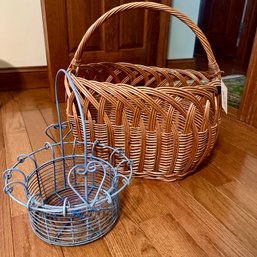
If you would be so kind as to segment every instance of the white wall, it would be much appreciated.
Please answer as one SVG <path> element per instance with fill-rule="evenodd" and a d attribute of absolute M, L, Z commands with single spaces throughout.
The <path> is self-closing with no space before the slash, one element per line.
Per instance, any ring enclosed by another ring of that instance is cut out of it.
<path fill-rule="evenodd" d="M 40 0 L 0 0 L 0 63 L 0 67 L 7 67 L 11 66 L 16 67 L 37 66 L 46 65 L 46 56 L 45 51 L 43 29 Z M 195 36 L 185 25 L 172 16 L 170 23 L 169 43 L 167 57 L 168 59 L 187 58 L 192 58 L 194 49 Z M 187 15 L 197 23 L 200 0 L 191 0 L 187 1 L 181 0 L 173 0 L 173 6 Z"/>
<path fill-rule="evenodd" d="M 169 39 L 167 59 L 169 59 L 192 58 L 193 56 L 195 41 L 195 37 L 192 31 L 188 27 L 175 17 L 172 17 L 170 21 L 170 28 Z M 188 16 L 190 18 L 197 24 L 198 16 L 199 12 L 200 0 L 191 0 L 187 1 L 181 0 L 173 0 L 172 6 Z"/>
<path fill-rule="evenodd" d="M 46 58 L 44 42 L 43 28 L 41 11 L 40 0 L 0 0 L 0 64 L 0 68 L 11 66 L 15 67 L 36 66 L 46 65 Z"/>

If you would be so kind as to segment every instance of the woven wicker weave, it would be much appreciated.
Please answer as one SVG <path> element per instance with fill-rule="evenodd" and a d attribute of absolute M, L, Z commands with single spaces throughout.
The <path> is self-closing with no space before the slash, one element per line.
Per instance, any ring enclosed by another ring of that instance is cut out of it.
<path fill-rule="evenodd" d="M 134 2 L 119 6 L 109 11 L 99 18 L 88 30 L 84 36 L 68 69 L 79 93 L 85 116 L 89 140 L 93 141 L 97 139 L 102 143 L 125 149 L 125 154 L 134 161 L 133 176 L 170 181 L 184 177 L 195 170 L 212 149 L 216 139 L 220 117 L 220 94 L 218 89 L 220 85 L 220 71 L 208 41 L 200 29 L 187 17 L 171 7 L 151 2 Z M 163 11 L 175 16 L 185 23 L 196 35 L 206 51 L 209 69 L 206 73 L 193 70 L 186 70 L 151 67 L 126 63 L 102 63 L 80 64 L 83 50 L 94 31 L 108 19 L 112 16 L 124 11 L 141 8 Z M 67 119 L 72 123 L 75 137 L 82 139 L 81 121 L 74 100 L 74 96 L 67 81 L 65 82 L 67 97 Z M 107 154 L 99 151 L 98 156 Z"/>

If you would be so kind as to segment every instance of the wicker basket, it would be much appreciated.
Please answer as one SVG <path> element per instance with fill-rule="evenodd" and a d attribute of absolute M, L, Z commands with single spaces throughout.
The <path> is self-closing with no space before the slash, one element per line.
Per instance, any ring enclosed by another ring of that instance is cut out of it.
<path fill-rule="evenodd" d="M 221 82 L 220 71 L 208 41 L 200 29 L 188 18 L 178 11 L 168 6 L 149 2 L 134 2 L 119 6 L 109 11 L 102 16 L 88 29 L 79 45 L 74 57 L 68 69 L 80 95 L 80 100 L 83 107 L 88 132 L 87 136 L 90 141 L 98 140 L 102 143 L 125 149 L 125 154 L 134 161 L 133 176 L 138 177 L 171 181 L 184 177 L 195 170 L 196 168 L 210 152 L 216 140 L 220 117 L 221 107 L 220 86 Z M 142 8 L 166 12 L 175 16 L 186 24 L 197 36 L 204 48 L 207 55 L 209 71 L 205 72 L 144 66 L 127 63 L 101 63 L 81 64 L 82 53 L 88 41 L 97 28 L 111 17 L 121 12 L 138 8 Z M 67 97 L 67 118 L 72 124 L 75 137 L 82 141 L 83 135 L 81 127 L 81 118 L 78 114 L 73 94 L 68 81 L 65 81 Z"/>

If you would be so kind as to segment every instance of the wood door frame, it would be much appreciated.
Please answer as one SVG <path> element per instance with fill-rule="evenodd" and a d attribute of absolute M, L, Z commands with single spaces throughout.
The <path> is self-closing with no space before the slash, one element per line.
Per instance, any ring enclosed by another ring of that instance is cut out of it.
<path fill-rule="evenodd" d="M 257 30 L 256 30 L 254 42 L 252 49 L 250 60 L 247 72 L 246 79 L 246 80 L 240 106 L 238 113 L 238 119 L 250 125 L 257 127 L 257 100 L 256 102 L 257 96 Z"/>
<path fill-rule="evenodd" d="M 62 62 L 66 66 L 62 68 L 67 68 L 69 64 L 68 36 L 66 28 L 67 27 L 66 2 L 65 0 L 41 0 L 41 5 L 43 21 L 45 40 L 46 54 L 47 58 L 48 72 L 51 94 L 52 99 L 55 100 L 54 83 L 54 76 L 57 72 L 59 68 L 58 63 Z M 157 40 L 157 45 L 158 53 L 156 62 L 157 66 L 165 67 L 167 55 L 168 40 L 169 26 L 169 15 L 164 13 L 160 13 L 160 24 L 162 24 Z M 65 101 L 64 93 L 64 89 L 62 85 L 59 88 L 59 101 Z M 171 6 L 171 0 L 160 0 L 160 3 L 165 4 Z M 53 42 L 57 42 L 52 38 L 57 38 L 60 43 L 57 47 Z M 51 20 L 51 24 L 54 23 L 55 27 L 51 26 L 49 20 Z M 166 37 L 166 41 L 162 39 Z"/>
<path fill-rule="evenodd" d="M 158 45 L 157 50 L 158 48 L 158 53 L 156 62 L 157 66 L 161 67 L 165 67 L 166 65 L 167 56 L 168 42 L 168 38 L 170 22 L 170 15 L 163 13 L 161 13 L 160 18 L 160 24 L 163 24 L 162 28 L 160 31 L 158 39 Z M 171 6 L 172 2 L 172 0 L 161 0 L 160 3 L 170 6 Z M 165 42 L 164 43 L 162 39 L 167 35 Z"/>
<path fill-rule="evenodd" d="M 54 83 L 54 79 L 53 79 L 59 68 L 58 64 L 60 61 L 66 66 L 62 68 L 67 68 L 69 64 L 68 53 L 69 53 L 68 48 L 68 36 L 66 28 L 67 27 L 66 4 L 65 0 L 57 0 L 51 1 L 45 0 L 41 0 L 41 7 L 42 11 L 43 23 L 45 42 L 48 72 L 49 82 L 50 83 L 51 97 L 54 102 L 55 96 Z M 64 101 L 64 90 L 63 86 L 59 86 L 59 90 L 60 94 L 59 97 L 60 101 Z M 56 41 L 51 39 L 56 38 L 60 41 L 58 48 L 52 42 Z M 55 24 L 55 27 L 51 26 L 49 21 Z M 52 10 L 56 10 L 58 11 L 52 14 Z"/>

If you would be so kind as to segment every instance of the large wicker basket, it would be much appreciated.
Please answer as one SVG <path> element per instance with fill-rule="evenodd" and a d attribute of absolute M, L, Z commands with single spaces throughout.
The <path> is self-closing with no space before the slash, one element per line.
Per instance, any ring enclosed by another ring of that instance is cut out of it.
<path fill-rule="evenodd" d="M 135 177 L 172 181 L 184 177 L 195 170 L 196 168 L 210 152 L 216 140 L 220 119 L 221 105 L 220 88 L 221 82 L 219 69 L 209 43 L 202 31 L 187 17 L 175 9 L 168 6 L 150 2 L 133 2 L 116 7 L 103 15 L 88 29 L 83 38 L 68 69 L 80 95 L 80 100 L 83 107 L 87 128 L 89 140 L 98 140 L 102 143 L 125 149 L 125 153 L 130 159 L 134 160 L 133 173 Z M 206 73 L 193 70 L 185 70 L 154 67 L 149 67 L 127 63 L 102 63 L 80 64 L 83 50 L 95 30 L 111 17 L 121 12 L 139 8 L 143 8 L 165 12 L 175 16 L 186 24 L 194 32 L 206 51 L 209 69 Z M 72 124 L 75 137 L 82 141 L 81 119 L 78 114 L 73 92 L 70 88 L 68 81 L 65 81 L 67 97 L 67 118 Z M 104 152 L 99 152 L 98 155 L 104 155 Z"/>

